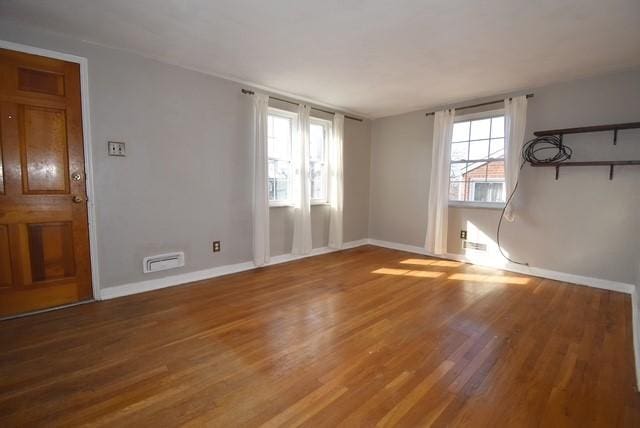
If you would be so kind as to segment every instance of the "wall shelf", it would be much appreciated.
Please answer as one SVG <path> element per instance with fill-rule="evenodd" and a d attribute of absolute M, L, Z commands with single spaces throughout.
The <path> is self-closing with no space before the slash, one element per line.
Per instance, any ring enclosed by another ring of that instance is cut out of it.
<path fill-rule="evenodd" d="M 556 181 L 559 177 L 559 169 L 562 167 L 569 167 L 592 166 L 609 166 L 609 179 L 612 180 L 613 178 L 614 167 L 619 166 L 640 165 L 640 160 L 622 160 L 620 161 L 588 161 L 566 162 L 560 162 L 541 164 L 531 164 L 531 166 L 536 167 L 552 167 L 556 168 Z"/>
<path fill-rule="evenodd" d="M 596 132 L 611 131 L 627 129 L 633 129 L 640 128 L 640 122 L 630 122 L 632 123 L 613 124 L 582 127 L 560 129 L 552 130 L 538 131 L 534 132 L 534 136 L 544 136 L 557 135 L 572 134 L 581 133 Z"/>
<path fill-rule="evenodd" d="M 613 124 L 582 127 L 569 128 L 550 130 L 538 131 L 534 132 L 535 137 L 550 136 L 560 136 L 561 139 L 563 135 L 572 134 L 598 132 L 613 131 L 613 144 L 617 144 L 617 134 L 619 130 L 634 129 L 640 128 L 640 122 L 631 122 L 629 123 Z"/>
<path fill-rule="evenodd" d="M 562 148 L 562 139 L 564 134 L 574 134 L 598 132 L 613 131 L 613 144 L 617 145 L 617 136 L 619 130 L 636 129 L 640 129 L 640 122 L 631 122 L 629 123 L 611 124 L 550 130 L 538 131 L 533 132 L 536 137 L 555 136 L 559 136 L 560 140 L 560 145 Z M 532 167 L 554 167 L 556 171 L 555 178 L 557 181 L 559 177 L 559 169 L 562 167 L 602 166 L 609 166 L 609 179 L 612 180 L 615 166 L 619 166 L 640 165 L 640 160 L 622 160 L 618 161 L 587 161 L 565 162 L 539 163 L 540 164 L 530 163 Z"/>

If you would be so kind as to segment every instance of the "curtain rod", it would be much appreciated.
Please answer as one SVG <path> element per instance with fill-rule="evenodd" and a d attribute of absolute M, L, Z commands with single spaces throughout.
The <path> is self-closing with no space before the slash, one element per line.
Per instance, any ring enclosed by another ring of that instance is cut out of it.
<path fill-rule="evenodd" d="M 271 96 L 268 98 L 294 105 L 300 105 L 300 103 L 277 97 Z M 311 107 L 311 109 L 333 115 L 337 114 L 335 112 L 326 110 L 314 107 Z M 363 119 L 347 115 L 344 115 L 345 118 L 361 122 L 363 121 Z M 249 90 L 245 89 L 241 89 L 242 94 L 254 95 L 256 92 Z"/>
<path fill-rule="evenodd" d="M 467 109 L 495 104 L 504 102 L 504 100 L 500 99 L 502 100 L 498 100 L 481 103 L 467 106 L 460 107 L 456 108 L 456 112 L 458 110 L 462 110 Z M 531 93 L 526 95 L 527 100 L 529 98 L 535 97 L 533 93 Z M 436 113 L 434 112 L 429 112 L 424 115 L 428 116 L 433 115 Z M 510 100 L 513 98 L 511 97 L 508 99 Z"/>

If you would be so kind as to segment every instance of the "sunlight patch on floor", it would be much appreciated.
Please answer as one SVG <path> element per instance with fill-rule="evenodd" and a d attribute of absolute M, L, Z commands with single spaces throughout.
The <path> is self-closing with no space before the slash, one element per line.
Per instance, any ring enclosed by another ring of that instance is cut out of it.
<path fill-rule="evenodd" d="M 400 262 L 402 264 L 407 264 L 427 266 L 450 267 L 459 267 L 462 263 L 460 262 L 445 260 L 417 259 L 407 259 Z"/>
<path fill-rule="evenodd" d="M 450 275 L 447 279 L 466 281 L 470 281 L 490 283 L 507 284 L 526 284 L 529 282 L 529 278 L 520 277 L 512 276 L 490 275 L 486 275 L 465 273 L 455 273 L 457 274 Z"/>
<path fill-rule="evenodd" d="M 424 278 L 436 278 L 441 276 L 445 274 L 444 272 L 428 271 L 421 271 L 400 269 L 388 268 L 381 268 L 371 272 L 371 273 L 388 275 L 401 276 L 417 277 Z"/>

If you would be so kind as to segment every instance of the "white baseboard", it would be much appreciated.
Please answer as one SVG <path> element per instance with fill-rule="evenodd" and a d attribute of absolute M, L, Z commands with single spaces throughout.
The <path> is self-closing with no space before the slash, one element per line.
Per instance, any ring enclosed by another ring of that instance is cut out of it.
<path fill-rule="evenodd" d="M 220 266 L 208 269 L 191 272 L 126 284 L 101 289 L 100 296 L 102 300 L 110 299 L 154 290 L 221 276 L 253 269 L 255 266 L 253 262 L 244 262 L 236 264 Z"/>
<path fill-rule="evenodd" d="M 477 258 L 472 259 L 464 255 L 448 253 L 437 257 L 454 260 L 477 265 L 490 267 L 511 272 L 519 273 L 564 282 L 630 294 L 635 291 L 635 285 L 631 284 L 584 276 L 549 270 L 530 266 L 523 266 L 512 263 L 498 264 L 487 259 Z M 373 239 L 369 239 L 369 244 L 387 248 L 419 254 L 434 256 L 421 247 Z"/>
<path fill-rule="evenodd" d="M 256 268 L 253 262 L 249 261 L 231 265 L 227 265 L 191 272 L 120 285 L 106 288 L 100 290 L 100 299 L 105 300 L 174 286 L 208 279 L 249 270 Z M 334 252 L 339 250 L 327 247 L 314 248 L 308 255 L 301 255 L 285 254 L 272 257 L 267 266 L 283 263 L 328 253 Z M 348 242 L 344 244 L 342 249 L 349 249 L 368 244 L 367 238 L 361 240 Z"/>
<path fill-rule="evenodd" d="M 385 241 L 374 239 L 369 239 L 368 242 L 371 245 L 392 249 L 414 253 L 423 255 L 427 255 L 431 256 L 431 254 L 427 252 L 425 248 L 421 247 L 404 244 L 387 241 Z"/>
<path fill-rule="evenodd" d="M 342 250 L 343 249 L 344 250 L 361 246 L 369 244 L 369 239 L 360 239 L 362 240 L 351 241 L 343 244 Z"/>

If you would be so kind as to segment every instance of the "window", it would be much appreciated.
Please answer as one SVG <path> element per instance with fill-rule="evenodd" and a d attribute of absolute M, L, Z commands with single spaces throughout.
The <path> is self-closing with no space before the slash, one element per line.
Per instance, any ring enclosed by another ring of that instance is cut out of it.
<path fill-rule="evenodd" d="M 292 153 L 293 127 L 295 115 L 291 113 L 270 108 L 268 116 L 268 190 L 269 200 L 271 205 L 287 205 L 291 197 L 291 188 L 292 166 L 291 167 Z"/>
<path fill-rule="evenodd" d="M 292 193 L 291 189 L 293 173 L 292 158 L 292 151 L 295 141 L 296 113 L 270 108 L 268 116 L 268 193 L 271 206 L 283 206 L 290 205 Z M 317 204 L 326 203 L 328 191 L 328 146 L 331 126 L 331 122 L 315 118 L 311 118 L 310 124 L 309 171 L 311 195 L 311 202 Z"/>
<path fill-rule="evenodd" d="M 312 118 L 310 126 L 310 153 L 309 157 L 310 161 L 309 169 L 311 181 L 311 199 L 312 203 L 327 203 L 328 173 L 327 163 L 330 122 L 323 120 Z"/>
<path fill-rule="evenodd" d="M 462 119 L 454 124 L 451 146 L 451 154 L 449 200 L 461 202 L 496 203 L 504 204 L 505 200 L 504 169 L 504 117 L 501 113 L 468 120 Z"/>

